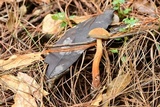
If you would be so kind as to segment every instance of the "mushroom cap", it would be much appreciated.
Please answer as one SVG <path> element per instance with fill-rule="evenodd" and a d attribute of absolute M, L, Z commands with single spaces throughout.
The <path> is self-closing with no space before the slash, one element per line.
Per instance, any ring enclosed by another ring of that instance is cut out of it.
<path fill-rule="evenodd" d="M 90 38 L 91 37 L 99 39 L 108 39 L 110 37 L 110 33 L 106 30 L 103 28 L 96 28 L 92 29 L 88 34 Z"/>

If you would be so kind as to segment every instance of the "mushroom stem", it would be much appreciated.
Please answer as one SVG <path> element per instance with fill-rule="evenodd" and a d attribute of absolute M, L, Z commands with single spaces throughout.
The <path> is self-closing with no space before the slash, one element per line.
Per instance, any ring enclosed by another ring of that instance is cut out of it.
<path fill-rule="evenodd" d="M 100 73 L 99 66 L 101 59 L 103 50 L 102 41 L 101 39 L 97 39 L 96 43 L 97 42 L 96 54 L 95 52 L 95 54 L 92 67 L 92 85 L 93 89 L 97 89 L 101 86 L 100 81 Z"/>
<path fill-rule="evenodd" d="M 100 79 L 100 73 L 99 66 L 102 55 L 103 50 L 102 41 L 101 39 L 108 39 L 110 37 L 110 33 L 103 28 L 95 28 L 91 30 L 88 34 L 90 37 L 97 38 L 97 45 L 96 52 L 95 54 L 93 63 L 92 68 L 92 87 L 93 89 L 97 89 L 101 86 Z"/>

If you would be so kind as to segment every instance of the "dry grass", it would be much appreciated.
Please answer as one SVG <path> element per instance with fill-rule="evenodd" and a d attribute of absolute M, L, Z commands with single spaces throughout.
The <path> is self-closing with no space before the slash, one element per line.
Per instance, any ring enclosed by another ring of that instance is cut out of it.
<path fill-rule="evenodd" d="M 103 44 L 108 48 L 104 48 L 104 54 L 101 63 L 100 67 L 101 71 L 101 81 L 103 86 L 107 86 L 118 74 L 128 72 L 132 75 L 132 80 L 126 89 L 122 91 L 119 95 L 115 97 L 110 100 L 109 106 L 114 107 L 157 107 L 160 103 L 160 73 L 159 75 L 160 67 L 160 32 L 157 30 L 148 30 L 144 32 L 146 33 L 136 35 L 129 37 L 125 44 L 123 39 L 119 41 L 113 40 L 108 40 Z M 46 10 L 41 10 L 41 14 L 34 16 L 31 14 L 32 10 L 38 8 L 43 9 L 41 8 L 45 6 L 40 6 L 28 1 L 25 3 L 28 7 L 29 10 L 25 16 L 20 17 L 18 10 L 18 8 L 21 3 L 17 4 L 5 4 L 0 10 L 0 16 L 4 18 L 0 22 L 0 59 L 5 59 L 9 58 L 12 54 L 24 54 L 30 52 L 37 52 L 42 51 L 45 47 L 45 45 L 52 45 L 60 38 L 60 34 L 55 36 L 43 34 L 41 32 L 41 22 L 45 15 L 49 13 L 53 13 L 59 11 L 65 11 L 68 15 L 68 16 L 73 14 L 78 15 L 86 15 L 95 13 L 99 13 L 103 11 L 111 6 L 111 0 L 99 0 L 96 2 L 88 2 L 85 0 L 53 0 Z M 1 75 L 6 74 L 12 74 L 16 75 L 18 71 L 26 73 L 31 76 L 46 90 L 51 94 L 36 102 L 39 106 L 43 105 L 46 107 L 53 107 L 54 105 L 58 107 L 62 106 L 64 107 L 71 106 L 80 107 L 84 106 L 88 106 L 94 98 L 92 93 L 96 93 L 98 94 L 100 90 L 96 92 L 91 92 L 91 84 L 92 78 L 91 73 L 92 63 L 95 51 L 95 47 L 93 47 L 86 50 L 76 62 L 67 70 L 68 72 L 57 79 L 54 83 L 46 81 L 45 75 L 47 64 L 42 61 L 36 62 L 26 67 L 8 70 L 9 71 L 0 71 Z M 10 107 L 14 103 L 13 101 L 14 93 L 8 90 L 7 91 L 0 85 L 0 106 L 6 107 Z M 10 10 L 13 10 L 14 14 L 16 18 L 16 22 L 14 26 L 14 30 L 9 31 L 5 24 Z M 110 53 L 109 48 L 117 47 L 120 51 L 116 54 Z"/>

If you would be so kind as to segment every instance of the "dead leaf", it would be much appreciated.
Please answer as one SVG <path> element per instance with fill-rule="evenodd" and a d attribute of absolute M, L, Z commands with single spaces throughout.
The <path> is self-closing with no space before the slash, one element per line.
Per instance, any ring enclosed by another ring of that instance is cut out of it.
<path fill-rule="evenodd" d="M 16 21 L 16 16 L 15 18 L 14 12 L 10 11 L 12 12 L 9 12 L 8 16 L 9 18 L 6 24 L 7 27 L 10 32 L 12 32 L 14 29 Z"/>
<path fill-rule="evenodd" d="M 21 16 L 25 15 L 27 11 L 27 7 L 24 5 L 22 5 L 19 10 L 20 10 L 20 14 Z"/>
<path fill-rule="evenodd" d="M 91 105 L 95 106 L 97 106 L 95 107 L 100 106 L 100 102 L 101 102 L 103 98 L 102 93 L 98 94 L 98 95 L 95 100 L 92 101 Z"/>
<path fill-rule="evenodd" d="M 33 16 L 37 16 L 41 14 L 42 9 L 36 9 L 34 10 L 33 10 L 32 14 Z"/>
<path fill-rule="evenodd" d="M 102 94 L 103 96 L 102 92 L 107 88 L 104 86 L 103 89 L 101 89 L 99 93 L 93 101 L 92 100 L 91 106 L 96 106 L 94 107 L 100 106 L 100 101 L 101 103 L 103 98 Z M 89 105 L 89 107 L 90 107 L 90 106 Z"/>
<path fill-rule="evenodd" d="M 92 15 L 87 15 L 89 16 L 75 16 L 69 19 L 75 22 L 77 24 L 85 21 L 92 17 Z"/>
<path fill-rule="evenodd" d="M 42 96 L 44 96 L 48 95 L 48 92 L 47 92 L 40 87 L 42 86 L 38 85 L 38 84 L 33 78 L 24 73 L 19 72 L 17 76 L 9 75 L 4 75 L 0 77 L 0 85 L 7 89 L 8 89 L 12 90 L 15 94 L 15 99 L 14 97 L 15 104 L 11 107 L 37 107 L 35 100 L 35 98 L 38 100 L 40 100 Z"/>
<path fill-rule="evenodd" d="M 11 90 L 14 92 L 17 90 L 15 89 L 18 89 L 19 82 L 18 78 L 12 75 L 5 75 L 1 77 L 0 78 L 0 85 L 4 86 L 6 90 L 10 89 Z"/>
<path fill-rule="evenodd" d="M 118 15 L 116 14 L 114 14 L 112 24 L 113 25 L 119 24 L 120 20 Z"/>
<path fill-rule="evenodd" d="M 63 27 L 61 27 L 62 20 L 53 20 L 52 17 L 53 14 L 48 14 L 48 16 L 47 14 L 43 20 L 42 27 L 42 33 L 55 34 L 63 30 Z"/>
<path fill-rule="evenodd" d="M 133 8 L 137 10 L 139 14 L 140 13 L 143 14 L 147 14 L 151 16 L 155 16 L 156 12 L 156 7 L 155 3 L 151 0 L 134 0 L 133 5 L 132 3 Z"/>
<path fill-rule="evenodd" d="M 15 95 L 14 100 L 15 103 L 11 106 L 13 107 L 37 107 L 37 105 L 34 97 L 31 96 L 29 87 L 23 83 L 20 83 L 18 87 L 18 90 Z M 23 91 L 24 89 L 25 91 L 26 92 Z"/>
<path fill-rule="evenodd" d="M 41 94 L 44 96 L 48 95 L 48 92 L 44 91 L 46 90 L 41 89 L 41 86 L 39 85 L 38 84 L 33 78 L 24 73 L 19 72 L 17 77 L 22 81 L 27 84 L 30 90 L 30 93 L 36 98 L 40 100 L 41 96 Z"/>
<path fill-rule="evenodd" d="M 110 81 L 112 82 L 108 85 L 106 94 L 103 94 L 103 105 L 104 103 L 103 107 L 108 107 L 109 101 L 114 98 L 124 90 L 131 81 L 131 75 L 128 73 L 124 74 L 118 76 L 112 81 Z"/>
<path fill-rule="evenodd" d="M 1 58 L 0 62 L 0 66 L 1 70 L 8 70 L 14 68 L 20 67 L 21 66 L 25 66 L 30 64 L 35 61 L 39 61 L 44 59 L 41 57 L 41 53 L 29 53 L 31 54 L 17 55 L 13 55 L 7 60 L 2 60 Z"/>

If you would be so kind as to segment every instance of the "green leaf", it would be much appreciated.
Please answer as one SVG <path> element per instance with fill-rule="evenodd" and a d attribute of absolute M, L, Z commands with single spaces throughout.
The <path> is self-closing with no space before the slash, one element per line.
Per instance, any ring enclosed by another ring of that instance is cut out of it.
<path fill-rule="evenodd" d="M 124 36 L 124 41 L 126 42 L 129 38 L 126 36 L 125 38 Z"/>
<path fill-rule="evenodd" d="M 137 21 L 138 23 L 138 19 L 136 19 L 132 17 L 131 18 L 127 18 L 123 19 L 124 23 L 129 25 L 131 26 L 134 25 Z"/>
<path fill-rule="evenodd" d="M 119 31 L 122 32 L 126 32 L 126 28 L 120 28 Z"/>
<path fill-rule="evenodd" d="M 122 38 L 115 38 L 116 41 L 118 41 L 122 40 Z"/>
<path fill-rule="evenodd" d="M 113 7 L 114 10 L 118 10 L 119 8 L 120 7 L 115 7 L 117 6 Z"/>
<path fill-rule="evenodd" d="M 126 60 L 126 56 L 122 56 L 124 57 L 121 57 L 121 61 L 124 63 Z"/>
<path fill-rule="evenodd" d="M 63 20 L 64 22 L 65 18 L 65 13 L 61 12 L 59 13 L 53 14 L 52 19 L 57 20 Z"/>
<path fill-rule="evenodd" d="M 121 4 L 126 2 L 124 1 L 126 0 L 119 0 L 119 1 Z"/>
<path fill-rule="evenodd" d="M 124 20 L 123 18 L 123 22 L 126 24 L 128 24 L 130 19 L 129 18 L 125 18 Z"/>
<path fill-rule="evenodd" d="M 138 23 L 138 19 L 136 19 L 132 17 L 130 19 L 130 25 L 134 25 L 137 21 Z"/>
<path fill-rule="evenodd" d="M 113 53 L 118 53 L 118 49 L 116 48 L 110 48 L 109 51 Z"/>
<path fill-rule="evenodd" d="M 66 22 L 62 22 L 61 25 L 61 27 L 66 27 L 67 25 L 67 23 Z"/>
<path fill-rule="evenodd" d="M 76 15 L 73 15 L 69 16 L 69 19 L 73 19 L 75 16 Z"/>
<path fill-rule="evenodd" d="M 129 8 L 126 9 L 122 12 L 125 14 L 129 14 L 127 13 L 131 12 L 131 9 Z"/>
<path fill-rule="evenodd" d="M 121 4 L 125 3 L 125 0 L 113 0 L 112 4 L 114 5 Z"/>
<path fill-rule="evenodd" d="M 119 4 L 119 1 L 117 0 L 113 0 L 112 4 L 115 5 Z"/>

